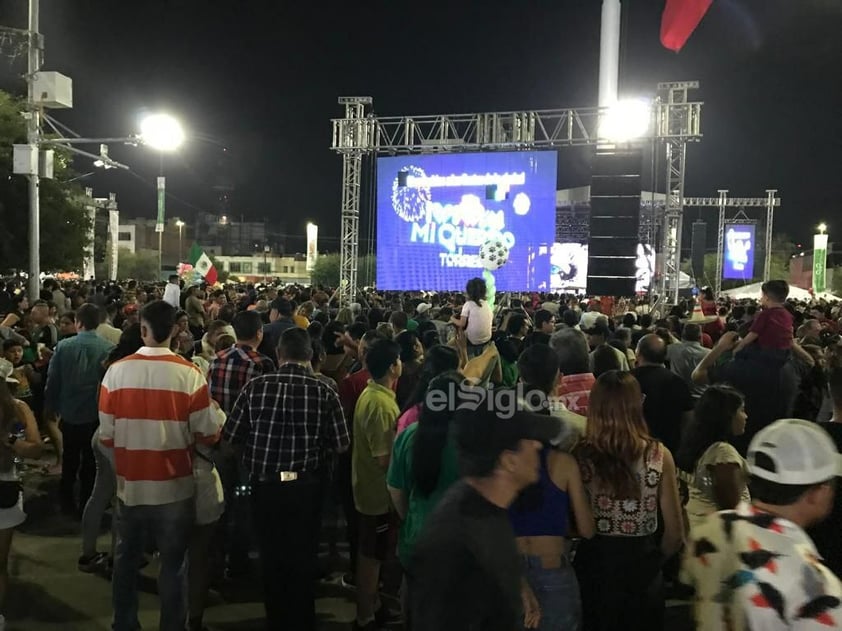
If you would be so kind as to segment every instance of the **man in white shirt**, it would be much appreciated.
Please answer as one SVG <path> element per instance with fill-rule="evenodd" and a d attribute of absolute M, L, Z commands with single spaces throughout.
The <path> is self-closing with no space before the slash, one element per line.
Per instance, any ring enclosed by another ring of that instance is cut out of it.
<path fill-rule="evenodd" d="M 180 300 L 181 290 L 179 282 L 179 277 L 176 275 L 170 275 L 168 284 L 166 285 L 163 297 L 164 301 L 173 306 L 176 310 L 180 310 Z"/>

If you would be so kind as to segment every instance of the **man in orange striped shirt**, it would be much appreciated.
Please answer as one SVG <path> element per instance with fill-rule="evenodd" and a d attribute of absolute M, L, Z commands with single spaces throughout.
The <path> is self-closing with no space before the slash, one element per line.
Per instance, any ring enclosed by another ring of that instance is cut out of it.
<path fill-rule="evenodd" d="M 112 588 L 114 615 L 113 631 L 138 630 L 136 578 L 141 564 L 147 532 L 154 536 L 160 554 L 161 566 L 158 584 L 161 603 L 160 630 L 184 631 L 187 616 L 185 605 L 185 556 L 194 519 L 193 445 L 197 442 L 212 444 L 218 441 L 224 415 L 211 399 L 205 378 L 195 366 L 170 351 L 170 343 L 175 325 L 176 309 L 160 299 L 144 306 L 140 315 L 143 346 L 137 353 L 111 365 L 102 382 L 99 405 L 100 439 L 106 447 L 113 449 L 118 499 L 118 538 Z"/>

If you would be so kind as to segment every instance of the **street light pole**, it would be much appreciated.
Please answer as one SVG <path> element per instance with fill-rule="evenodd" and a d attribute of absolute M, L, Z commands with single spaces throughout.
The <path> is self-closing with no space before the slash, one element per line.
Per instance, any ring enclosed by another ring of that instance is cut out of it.
<path fill-rule="evenodd" d="M 27 122 L 27 142 L 31 151 L 39 152 L 40 130 L 40 113 L 36 104 L 35 83 L 36 77 L 41 65 L 41 58 L 39 24 L 39 0 L 29 0 L 28 11 L 28 43 L 27 88 L 28 117 Z M 39 171 L 41 163 L 39 159 L 34 173 L 30 174 L 28 190 L 29 196 L 29 281 L 28 285 L 30 301 L 38 300 L 40 293 L 40 198 L 39 194 L 40 180 Z"/>
<path fill-rule="evenodd" d="M 157 214 L 156 231 L 158 234 L 158 265 L 159 281 L 162 274 L 162 242 L 165 225 L 165 177 L 161 176 L 157 178 Z M 163 165 L 163 156 L 161 156 L 161 162 Z"/>
<path fill-rule="evenodd" d="M 183 263 L 183 243 L 182 239 L 183 231 L 183 227 L 185 226 L 185 222 L 179 219 L 176 222 L 176 226 L 178 227 L 179 237 L 179 263 Z"/>
<path fill-rule="evenodd" d="M 267 259 L 270 248 L 269 245 L 264 245 L 264 284 L 268 284 L 268 266 Z"/>

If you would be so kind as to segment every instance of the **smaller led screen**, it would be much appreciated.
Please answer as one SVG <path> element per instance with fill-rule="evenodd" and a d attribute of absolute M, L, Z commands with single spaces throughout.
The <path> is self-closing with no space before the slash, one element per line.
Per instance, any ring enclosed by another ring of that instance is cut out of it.
<path fill-rule="evenodd" d="M 753 278 L 755 239 L 756 226 L 752 224 L 728 224 L 725 229 L 724 244 L 724 254 L 723 279 L 748 280 Z"/>

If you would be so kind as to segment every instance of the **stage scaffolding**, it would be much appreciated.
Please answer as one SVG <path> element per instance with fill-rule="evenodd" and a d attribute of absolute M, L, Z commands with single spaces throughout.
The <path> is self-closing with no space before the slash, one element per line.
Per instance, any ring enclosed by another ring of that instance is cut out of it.
<path fill-rule="evenodd" d="M 345 107 L 345 117 L 332 120 L 332 150 L 342 156 L 343 164 L 339 301 L 343 306 L 353 302 L 357 294 L 357 263 L 359 247 L 360 184 L 363 158 L 384 155 L 459 152 L 510 151 L 585 146 L 616 147 L 612 139 L 600 137 L 600 122 L 607 113 L 607 109 L 595 107 L 461 114 L 379 117 L 370 113 L 372 97 L 339 97 L 339 103 Z M 653 122 L 649 136 L 635 139 L 632 144 L 647 144 L 657 140 L 665 145 L 668 191 L 665 212 L 656 222 L 661 226 L 660 298 L 677 298 L 678 292 L 687 143 L 701 140 L 701 102 L 689 100 L 689 92 L 700 87 L 697 81 L 658 83 L 658 95 L 652 107 Z"/>

